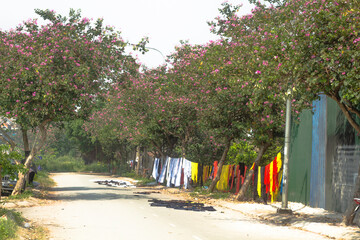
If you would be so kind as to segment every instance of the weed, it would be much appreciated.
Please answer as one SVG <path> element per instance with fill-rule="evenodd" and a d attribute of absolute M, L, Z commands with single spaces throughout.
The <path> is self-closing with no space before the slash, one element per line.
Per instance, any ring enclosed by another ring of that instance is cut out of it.
<path fill-rule="evenodd" d="M 8 210 L 6 209 L 0 208 L 0 240 L 3 240 L 13 238 L 16 236 L 16 233 L 18 226 L 23 224 L 23 219 L 20 214 L 12 210 Z"/>
<path fill-rule="evenodd" d="M 16 195 L 11 195 L 7 198 L 10 200 L 11 200 L 18 199 L 16 200 L 22 199 L 26 199 L 33 196 L 33 192 L 30 190 L 26 190 L 20 194 Z"/>
<path fill-rule="evenodd" d="M 40 184 L 40 188 L 45 189 L 45 190 L 49 189 L 54 186 L 55 186 L 55 183 L 53 179 L 49 177 L 49 173 L 46 171 L 38 171 L 38 172 L 35 176 L 34 181 L 38 182 Z"/>

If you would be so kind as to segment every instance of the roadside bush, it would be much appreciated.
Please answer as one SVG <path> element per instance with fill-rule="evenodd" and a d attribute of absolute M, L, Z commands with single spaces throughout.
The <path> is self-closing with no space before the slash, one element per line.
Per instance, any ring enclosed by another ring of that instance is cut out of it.
<path fill-rule="evenodd" d="M 42 171 L 38 171 L 38 172 L 35 176 L 34 181 L 38 182 L 40 184 L 40 188 L 47 190 L 48 189 L 56 185 L 53 179 L 49 177 L 49 173 L 47 171 L 43 170 Z"/>
<path fill-rule="evenodd" d="M 108 165 L 104 163 L 98 162 L 97 163 L 93 163 L 86 165 L 84 165 L 84 167 L 83 171 L 89 172 L 100 173 L 105 173 L 109 171 L 108 169 Z"/>
<path fill-rule="evenodd" d="M 18 213 L 14 211 L 0 208 L 0 240 L 4 240 L 8 239 L 13 238 L 16 236 L 16 232 L 17 228 L 23 224 L 23 220 L 19 213 Z"/>
<path fill-rule="evenodd" d="M 81 171 L 83 170 L 85 166 L 84 161 L 80 158 L 73 157 L 69 156 L 62 156 L 57 158 L 53 156 L 49 155 L 51 156 L 45 156 L 41 159 L 36 160 L 35 163 L 43 169 L 50 172 L 74 172 Z"/>

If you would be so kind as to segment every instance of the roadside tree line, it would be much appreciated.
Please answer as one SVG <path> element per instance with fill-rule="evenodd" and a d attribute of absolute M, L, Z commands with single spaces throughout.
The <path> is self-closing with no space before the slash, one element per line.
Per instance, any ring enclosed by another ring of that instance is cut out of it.
<path fill-rule="evenodd" d="M 1 115 L 15 118 L 23 131 L 24 141 L 24 150 L 30 153 L 25 162 L 25 167 L 29 168 L 32 158 L 46 140 L 47 129 L 50 123 L 79 119 L 89 119 L 84 128 L 105 147 L 115 142 L 122 146 L 145 146 L 157 157 L 180 156 L 202 163 L 219 160 L 219 170 L 208 191 L 213 191 L 223 165 L 229 156 L 229 149 L 236 144 L 255 150 L 258 154 L 253 161 L 257 164 L 267 162 L 283 145 L 286 99 L 291 98 L 293 120 L 304 109 L 311 108 L 311 103 L 321 93 L 335 100 L 355 130 L 360 134 L 360 127 L 355 117 L 360 116 L 359 45 L 359 2 L 354 0 L 269 1 L 265 4 L 251 0 L 255 7 L 250 15 L 237 16 L 238 7 L 225 3 L 220 10 L 221 16 L 209 23 L 212 32 L 220 38 L 202 45 L 191 45 L 183 41 L 167 59 L 167 64 L 151 69 L 140 71 L 135 59 L 123 52 L 127 44 L 114 29 L 102 26 L 102 19 L 92 24 L 89 19 L 81 18 L 79 12 L 71 11 L 69 19 L 48 11 L 36 10 L 39 15 L 50 22 L 41 28 L 36 22 L 27 22 L 13 31 L 1 32 L 0 53 L 0 87 Z M 27 130 L 39 129 L 41 143 L 31 150 L 27 140 Z M 249 171 L 244 184 L 236 198 L 242 200 L 254 171 Z M 360 195 L 360 177 L 354 194 Z M 136 46 L 144 50 L 146 39 Z M 247 155 L 245 150 L 238 161 L 244 161 Z M 346 223 L 350 223 L 350 214 L 347 214 Z"/>
<path fill-rule="evenodd" d="M 258 2 L 250 15 L 242 16 L 236 14 L 239 7 L 224 3 L 220 11 L 222 16 L 209 23 L 213 32 L 219 36 L 219 40 L 209 42 L 203 45 L 193 45 L 183 42 L 167 60 L 167 64 L 147 71 L 136 77 L 132 77 L 113 85 L 105 97 L 107 101 L 104 108 L 94 114 L 86 126 L 93 136 L 105 136 L 109 133 L 120 141 L 125 141 L 129 144 L 151 147 L 158 157 L 171 156 L 184 156 L 191 160 L 203 163 L 220 159 L 218 174 L 209 187 L 209 191 L 213 191 L 224 163 L 228 157 L 228 152 L 233 143 L 245 142 L 257 151 L 257 156 L 253 161 L 257 164 L 268 161 L 264 154 L 271 156 L 283 146 L 286 98 L 290 98 L 292 103 L 292 115 L 295 120 L 302 110 L 312 108 L 311 102 L 317 99 L 320 94 L 324 94 L 336 101 L 342 111 L 356 131 L 360 134 L 359 123 L 355 120 L 359 113 L 360 88 L 359 73 L 359 3 L 355 1 L 301 1 L 276 1 L 266 5 Z M 249 170 L 245 183 L 237 196 L 238 201 L 243 199 L 247 187 L 254 172 Z M 359 181 L 357 181 L 355 194 L 359 194 Z"/>

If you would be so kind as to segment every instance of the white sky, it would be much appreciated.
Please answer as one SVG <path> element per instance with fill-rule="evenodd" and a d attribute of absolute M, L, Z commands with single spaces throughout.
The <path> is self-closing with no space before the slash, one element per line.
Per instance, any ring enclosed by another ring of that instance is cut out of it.
<path fill-rule="evenodd" d="M 219 15 L 219 9 L 224 0 L 113 0 L 33 0 L 19 0 L 15 1 L 7 0 L 2 0 L 0 10 L 0 30 L 7 30 L 16 26 L 29 18 L 38 18 L 34 11 L 35 8 L 46 9 L 51 9 L 64 16 L 67 16 L 70 8 L 82 10 L 82 17 L 86 17 L 95 19 L 100 18 L 104 18 L 105 25 L 110 25 L 121 31 L 123 39 L 136 44 L 143 36 L 148 36 L 150 41 L 148 46 L 159 50 L 164 56 L 168 55 L 174 51 L 174 47 L 179 44 L 179 40 L 187 40 L 192 44 L 202 44 L 218 37 L 211 34 L 207 22 L 212 20 Z M 149 67 L 155 67 L 165 62 L 164 59 L 160 53 L 150 49 L 145 55 L 138 55 L 139 61 Z M 250 13 L 251 7 L 247 0 L 229 0 L 233 5 L 244 4 L 239 14 L 246 14 Z"/>

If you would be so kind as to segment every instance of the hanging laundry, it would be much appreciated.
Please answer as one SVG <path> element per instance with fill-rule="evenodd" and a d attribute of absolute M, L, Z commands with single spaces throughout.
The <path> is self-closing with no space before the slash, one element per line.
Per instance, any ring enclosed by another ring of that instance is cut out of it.
<path fill-rule="evenodd" d="M 216 186 L 218 190 L 222 191 L 227 190 L 228 186 L 228 181 L 229 177 L 228 179 L 229 173 L 229 165 L 223 165 L 220 177 L 220 180 L 218 182 Z"/>
<path fill-rule="evenodd" d="M 258 169 L 258 173 L 257 184 L 257 192 L 260 199 L 262 195 L 261 195 L 262 179 L 261 168 L 259 165 Z"/>
<path fill-rule="evenodd" d="M 189 180 L 191 179 L 192 175 L 192 170 L 191 172 L 192 165 L 190 161 L 186 159 L 185 158 L 183 163 L 184 181 L 184 188 L 187 189 L 188 189 L 189 185 Z"/>
<path fill-rule="evenodd" d="M 264 183 L 266 187 L 266 193 L 268 193 L 270 188 L 270 178 L 269 174 L 270 172 L 269 168 L 269 164 L 265 166 L 264 182 Z"/>
<path fill-rule="evenodd" d="M 240 165 L 237 165 L 236 168 L 236 187 L 235 194 L 237 195 L 239 191 L 240 187 L 241 179 L 242 179 L 241 174 L 241 170 Z M 245 171 L 245 166 L 244 169 Z"/>
<path fill-rule="evenodd" d="M 152 176 L 155 180 L 157 180 L 159 176 L 158 171 L 159 164 L 160 160 L 159 158 L 155 158 L 154 161 L 153 167 Z"/>
<path fill-rule="evenodd" d="M 245 169 L 246 167 L 244 163 L 239 163 L 239 167 L 240 175 L 245 176 Z"/>
<path fill-rule="evenodd" d="M 198 179 L 198 163 L 191 162 L 191 178 L 194 183 L 197 183 Z"/>
<path fill-rule="evenodd" d="M 270 193 L 271 202 L 274 202 L 276 199 L 280 189 L 280 185 L 282 174 L 280 171 L 281 169 L 281 158 L 281 153 L 278 153 L 274 160 L 267 165 L 266 164 L 264 178 L 264 183 L 266 186 L 266 193 Z"/>
<path fill-rule="evenodd" d="M 181 179 L 183 179 L 183 166 L 184 158 L 181 158 L 179 161 L 176 173 L 175 174 L 175 179 L 174 183 L 175 187 L 180 187 L 181 185 Z"/>
<path fill-rule="evenodd" d="M 158 181 L 160 183 L 164 183 L 166 175 L 167 170 L 168 168 L 169 162 L 169 158 L 166 158 L 165 163 L 162 168 Z"/>
<path fill-rule="evenodd" d="M 218 161 L 214 161 L 214 165 L 213 178 L 215 178 L 217 174 L 218 168 Z"/>

